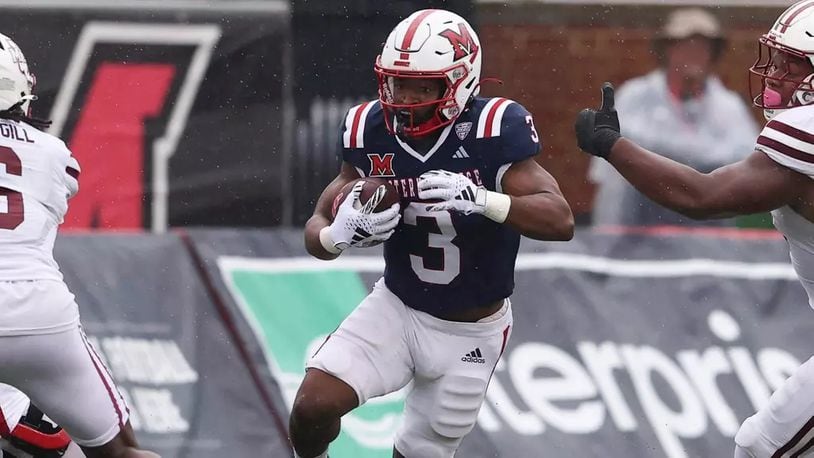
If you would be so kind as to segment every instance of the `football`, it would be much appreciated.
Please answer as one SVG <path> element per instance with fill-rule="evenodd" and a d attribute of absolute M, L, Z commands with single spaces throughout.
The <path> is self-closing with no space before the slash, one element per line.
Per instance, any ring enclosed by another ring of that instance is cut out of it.
<path fill-rule="evenodd" d="M 355 184 L 360 180 L 364 182 L 362 190 L 359 199 L 361 205 L 365 205 L 369 199 L 373 197 L 379 187 L 384 186 L 385 191 L 379 202 L 374 208 L 374 212 L 379 212 L 387 209 L 400 200 L 397 190 L 389 181 L 379 178 L 368 177 L 352 181 L 343 186 L 333 200 L 332 209 L 332 216 L 335 216 L 339 206 L 350 192 Z"/>

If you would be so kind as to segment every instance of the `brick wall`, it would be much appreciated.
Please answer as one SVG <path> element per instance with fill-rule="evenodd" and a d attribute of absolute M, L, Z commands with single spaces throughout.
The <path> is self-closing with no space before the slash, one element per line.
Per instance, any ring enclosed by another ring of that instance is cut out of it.
<path fill-rule="evenodd" d="M 606 80 L 618 85 L 629 78 L 643 74 L 656 67 L 655 59 L 650 51 L 650 38 L 672 8 L 649 6 L 632 6 L 608 8 L 591 6 L 528 5 L 513 7 L 481 4 L 477 18 L 479 33 L 484 49 L 484 76 L 501 78 L 505 85 L 486 84 L 483 89 L 484 95 L 501 95 L 517 100 L 531 111 L 543 144 L 543 166 L 556 177 L 576 214 L 587 214 L 590 210 L 594 189 L 586 179 L 588 157 L 577 150 L 573 132 L 573 123 L 576 114 L 581 108 L 598 104 L 599 86 Z M 756 57 L 758 36 L 768 30 L 783 8 L 718 8 L 713 11 L 723 22 L 730 42 L 718 66 L 719 74 L 728 87 L 748 98 L 748 69 Z M 755 109 L 756 120 L 763 116 Z"/>

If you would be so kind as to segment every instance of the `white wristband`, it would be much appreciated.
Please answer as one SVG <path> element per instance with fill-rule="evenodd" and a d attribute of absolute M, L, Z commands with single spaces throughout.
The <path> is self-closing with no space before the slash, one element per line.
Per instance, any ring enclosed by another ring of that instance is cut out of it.
<path fill-rule="evenodd" d="M 330 234 L 330 229 L 328 225 L 320 230 L 319 235 L 319 239 L 322 246 L 326 251 L 332 254 L 337 255 L 343 251 L 340 248 L 336 247 L 333 239 Z"/>
<path fill-rule="evenodd" d="M 487 190 L 485 207 L 483 215 L 496 222 L 501 223 L 505 222 L 505 221 L 508 216 L 511 204 L 511 198 L 509 195 Z"/>

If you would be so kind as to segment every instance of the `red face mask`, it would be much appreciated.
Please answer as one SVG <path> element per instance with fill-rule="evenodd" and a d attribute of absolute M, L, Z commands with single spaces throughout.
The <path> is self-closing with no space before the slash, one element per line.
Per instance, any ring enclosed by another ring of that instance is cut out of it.
<path fill-rule="evenodd" d="M 454 95 L 457 87 L 465 78 L 459 78 L 456 84 L 452 84 L 445 72 L 422 72 L 391 70 L 382 68 L 378 63 L 374 68 L 378 80 L 379 100 L 385 112 L 386 126 L 391 133 L 414 138 L 425 136 L 452 123 L 457 116 L 450 118 L 444 115 L 444 110 L 458 111 Z"/>

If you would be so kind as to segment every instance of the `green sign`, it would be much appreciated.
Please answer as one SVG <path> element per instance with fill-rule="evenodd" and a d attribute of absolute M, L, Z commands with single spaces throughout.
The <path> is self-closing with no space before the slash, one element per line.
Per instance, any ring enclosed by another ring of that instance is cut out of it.
<path fill-rule="evenodd" d="M 329 263 L 299 259 L 288 268 L 278 260 L 264 260 L 233 258 L 223 258 L 218 261 L 222 274 L 231 292 L 265 351 L 268 364 L 280 384 L 289 410 L 304 373 L 304 364 L 329 335 L 369 292 L 354 268 L 337 269 L 339 261 Z M 372 400 L 343 417 L 341 435 L 330 445 L 331 458 L 376 458 L 390 455 L 393 445 L 393 436 L 400 422 L 405 390 Z M 378 263 L 372 263 L 374 270 Z"/>

